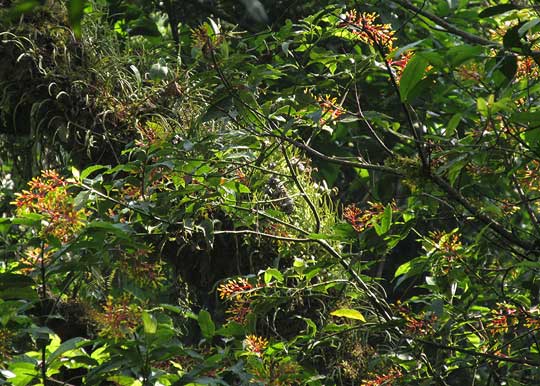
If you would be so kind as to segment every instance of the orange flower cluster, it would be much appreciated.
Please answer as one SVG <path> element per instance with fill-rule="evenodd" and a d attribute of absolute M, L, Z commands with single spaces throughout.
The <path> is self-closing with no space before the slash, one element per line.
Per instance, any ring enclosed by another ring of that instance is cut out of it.
<path fill-rule="evenodd" d="M 540 311 L 536 306 L 528 310 L 520 309 L 513 305 L 504 303 L 498 303 L 496 309 L 491 310 L 491 316 L 487 324 L 487 329 L 493 334 L 500 334 L 507 333 L 511 327 L 524 327 L 532 329 L 536 329 L 540 328 Z"/>
<path fill-rule="evenodd" d="M 458 68 L 457 73 L 462 80 L 468 80 L 479 81 L 481 78 L 481 70 L 477 62 L 470 62 L 463 65 Z"/>
<path fill-rule="evenodd" d="M 540 162 L 536 160 L 532 160 L 529 164 L 526 165 L 524 169 L 521 169 L 518 173 L 518 177 L 520 181 L 526 187 L 530 190 L 536 191 L 540 191 L 540 185 L 538 176 L 540 176 Z"/>
<path fill-rule="evenodd" d="M 100 328 L 100 335 L 117 339 L 121 339 L 134 332 L 139 324 L 142 312 L 141 308 L 131 302 L 129 296 L 125 295 L 119 298 L 113 298 L 109 296 L 101 312 L 92 312 L 93 318 Z"/>
<path fill-rule="evenodd" d="M 238 181 L 244 185 L 246 185 L 246 187 L 249 183 L 248 178 L 244 172 L 240 169 L 236 169 L 235 172 L 235 176 Z"/>
<path fill-rule="evenodd" d="M 23 273 L 27 274 L 31 272 L 35 269 L 41 266 L 42 260 L 46 265 L 50 259 L 52 255 L 52 251 L 48 249 L 45 243 L 45 252 L 39 247 L 32 247 L 28 248 L 25 252 L 25 256 L 19 260 L 23 267 L 19 270 Z"/>
<path fill-rule="evenodd" d="M 162 265 L 160 261 L 146 261 L 150 258 L 149 254 L 153 251 L 151 247 L 141 248 L 134 251 L 127 251 L 122 255 L 120 263 L 123 272 L 127 273 L 127 276 L 143 287 L 147 287 L 156 288 L 166 279 L 162 271 Z"/>
<path fill-rule="evenodd" d="M 518 67 L 516 75 L 518 79 L 531 79 L 531 80 L 540 78 L 540 68 L 533 58 L 529 56 L 518 59 Z"/>
<path fill-rule="evenodd" d="M 213 30 L 208 23 L 204 23 L 190 32 L 192 32 L 193 46 L 197 48 L 202 49 L 205 55 L 207 55 L 214 49 L 222 44 L 224 40 L 224 36 L 221 34 L 216 34 L 213 32 L 209 32 Z"/>
<path fill-rule="evenodd" d="M 434 332 L 434 325 L 437 320 L 437 316 L 435 314 L 431 314 L 428 318 L 425 312 L 423 312 L 415 316 L 408 307 L 400 304 L 399 300 L 396 305 L 399 316 L 405 320 L 405 330 L 407 334 L 414 335 L 426 335 L 430 334 Z"/>
<path fill-rule="evenodd" d="M 319 122 L 322 125 L 329 121 L 334 121 L 338 119 L 345 111 L 344 109 L 337 104 L 337 98 L 333 97 L 332 99 L 328 94 L 323 98 L 318 96 L 317 100 L 322 110 L 322 115 Z"/>
<path fill-rule="evenodd" d="M 398 369 L 392 367 L 386 374 L 378 375 L 374 375 L 372 379 L 368 380 L 364 380 L 360 386 L 379 386 L 381 385 L 390 386 L 394 384 L 394 382 L 403 376 L 402 372 Z"/>
<path fill-rule="evenodd" d="M 399 82 L 403 73 L 403 72 L 409 61 L 412 57 L 413 56 L 413 52 L 412 51 L 408 51 L 400 56 L 401 57 L 395 60 L 391 59 L 388 60 L 389 65 L 394 69 L 396 76 L 396 80 Z"/>
<path fill-rule="evenodd" d="M 379 16 L 375 13 L 365 13 L 357 14 L 356 10 L 352 10 L 345 13 L 345 22 L 341 23 L 340 26 L 345 27 L 352 27 L 351 32 L 356 35 L 363 42 L 370 45 L 375 45 L 384 47 L 389 51 L 393 51 L 393 44 L 396 39 L 390 24 L 380 24 L 374 23 Z"/>
<path fill-rule="evenodd" d="M 86 212 L 83 210 L 76 210 L 72 198 L 67 190 L 69 184 L 66 180 L 60 177 L 56 171 L 50 170 L 44 170 L 40 177 L 35 177 L 28 183 L 29 189 L 16 194 L 16 199 L 14 203 L 17 207 L 18 214 L 34 213 L 43 214 L 46 227 L 43 231 L 45 235 L 51 235 L 56 237 L 65 243 L 81 228 L 86 217 Z"/>
<path fill-rule="evenodd" d="M 370 208 L 364 210 L 357 208 L 355 204 L 351 204 L 344 208 L 343 215 L 344 219 L 353 226 L 353 227 L 357 232 L 361 232 L 373 226 L 372 221 L 375 218 L 381 215 L 384 211 L 385 207 L 382 203 L 378 203 L 368 202 Z M 397 210 L 397 206 L 393 202 L 392 204 L 393 210 Z"/>
<path fill-rule="evenodd" d="M 244 278 L 233 279 L 219 286 L 217 290 L 219 294 L 220 299 L 227 300 L 232 303 L 225 312 L 230 315 L 227 320 L 236 322 L 241 324 L 245 323 L 247 317 L 252 310 L 251 305 L 251 293 L 258 288 L 248 282 L 248 280 Z"/>
<path fill-rule="evenodd" d="M 409 315 L 405 316 L 406 324 L 405 328 L 407 333 L 411 335 L 426 335 L 430 334 L 434 332 L 434 325 L 437 319 L 437 315 L 433 314 L 428 318 L 427 319 L 424 313 L 423 313 L 418 316 L 413 317 Z"/>
<path fill-rule="evenodd" d="M 12 350 L 11 346 L 13 342 L 12 341 L 15 335 L 15 334 L 6 328 L 0 328 L 0 364 L 11 359 Z"/>
<path fill-rule="evenodd" d="M 263 358 L 263 366 L 250 366 L 249 372 L 253 375 L 251 382 L 270 386 L 294 386 L 302 384 L 301 380 L 305 380 L 300 372 L 301 368 L 296 362 L 289 360 L 283 360 L 279 361 L 270 359 L 264 360 Z"/>
<path fill-rule="evenodd" d="M 262 337 L 254 335 L 247 335 L 244 341 L 244 347 L 246 351 L 253 353 L 258 357 L 262 357 L 265 350 L 268 345 L 268 340 Z"/>
<path fill-rule="evenodd" d="M 440 231 L 434 231 L 429 233 L 430 237 L 432 238 L 436 245 L 437 249 L 444 253 L 445 258 L 449 263 L 459 258 L 462 248 L 462 244 L 459 238 L 459 235 L 455 233 L 447 233 Z"/>

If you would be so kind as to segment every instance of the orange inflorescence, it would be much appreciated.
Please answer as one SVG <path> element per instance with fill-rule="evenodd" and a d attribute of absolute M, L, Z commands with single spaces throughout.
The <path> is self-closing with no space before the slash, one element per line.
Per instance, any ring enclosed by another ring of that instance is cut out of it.
<path fill-rule="evenodd" d="M 129 277 L 141 286 L 148 286 L 154 288 L 156 288 L 166 279 L 162 271 L 162 265 L 160 261 L 148 261 L 150 258 L 149 254 L 153 251 L 151 247 L 144 248 L 140 248 L 134 251 L 127 251 L 122 254 L 122 258 L 120 264 L 122 271 L 126 273 L 128 277 Z"/>
<path fill-rule="evenodd" d="M 12 349 L 11 344 L 15 334 L 6 328 L 0 328 L 0 365 L 4 360 L 7 361 L 11 359 Z"/>
<path fill-rule="evenodd" d="M 481 78 L 481 70 L 477 62 L 471 62 L 465 64 L 461 66 L 457 69 L 457 73 L 460 77 L 461 79 L 466 80 L 470 80 L 479 81 Z"/>
<path fill-rule="evenodd" d="M 50 170 L 44 170 L 40 177 L 35 177 L 28 183 L 29 189 L 16 194 L 16 199 L 14 203 L 17 207 L 17 212 L 21 214 L 30 213 L 37 213 L 43 215 L 46 226 L 43 232 L 47 235 L 51 235 L 56 237 L 62 241 L 66 242 L 81 228 L 86 217 L 86 212 L 83 210 L 77 210 L 74 205 L 73 200 L 67 190 L 69 184 L 66 180 L 59 176 L 57 172 Z"/>
<path fill-rule="evenodd" d="M 295 361 L 277 361 L 270 359 L 266 360 L 263 360 L 263 366 L 251 367 L 248 372 L 253 376 L 252 383 L 257 383 L 269 386 L 293 386 L 301 384 L 304 376 L 300 372 L 301 368 Z"/>
<path fill-rule="evenodd" d="M 401 55 L 399 59 L 393 60 L 392 59 L 388 61 L 389 65 L 395 70 L 396 76 L 397 81 L 399 82 L 403 73 L 403 72 L 409 61 L 412 57 L 413 56 L 413 52 L 412 51 L 408 51 L 408 52 Z"/>
<path fill-rule="evenodd" d="M 403 376 L 402 372 L 398 369 L 392 367 L 386 374 L 378 375 L 373 375 L 372 379 L 362 381 L 361 386 L 378 386 L 382 385 L 389 386 L 393 385 L 395 381 Z"/>
<path fill-rule="evenodd" d="M 505 334 L 512 330 L 527 328 L 533 330 L 540 329 L 540 310 L 537 306 L 527 309 L 517 307 L 511 304 L 503 303 L 497 303 L 496 308 L 492 309 L 486 324 L 486 330 L 493 335 L 500 335 Z"/>
<path fill-rule="evenodd" d="M 342 107 L 337 104 L 337 98 L 333 97 L 332 99 L 328 94 L 323 98 L 318 96 L 317 100 L 322 110 L 322 115 L 320 121 L 319 121 L 321 125 L 329 121 L 334 121 L 338 119 L 345 111 Z"/>
<path fill-rule="evenodd" d="M 351 204 L 344 208 L 343 215 L 344 219 L 353 226 L 353 227 L 357 232 L 361 232 L 368 228 L 372 227 L 372 219 L 380 215 L 385 211 L 385 207 L 382 203 L 378 203 L 368 202 L 370 208 L 364 210 L 357 208 L 355 204 Z M 392 205 L 393 210 L 397 210 L 397 206 L 393 202 Z"/>
<path fill-rule="evenodd" d="M 224 40 L 224 36 L 221 34 L 211 34 L 209 29 L 210 27 L 205 23 L 196 28 L 191 31 L 192 32 L 193 46 L 202 49 L 205 54 L 209 54 L 214 48 L 218 47 L 222 44 Z"/>
<path fill-rule="evenodd" d="M 248 179 L 245 173 L 240 169 L 236 169 L 235 174 L 237 180 L 243 184 L 247 186 L 249 183 Z"/>
<path fill-rule="evenodd" d="M 44 246 L 45 250 L 43 252 L 41 247 L 32 247 L 28 248 L 25 252 L 25 256 L 18 261 L 25 267 L 19 270 L 24 273 L 29 273 L 35 269 L 41 266 L 42 262 L 46 264 L 49 260 L 53 252 L 47 249 L 47 245 Z"/>
<path fill-rule="evenodd" d="M 498 308 L 491 311 L 491 318 L 487 324 L 487 328 L 493 333 L 507 333 L 510 326 L 513 326 L 519 324 L 519 318 L 520 314 L 517 309 L 513 306 L 508 304 L 499 303 L 497 304 Z"/>
<path fill-rule="evenodd" d="M 524 169 L 521 169 L 518 173 L 518 177 L 520 181 L 526 187 L 531 190 L 538 191 L 540 190 L 540 185 L 538 176 L 540 175 L 540 162 L 536 160 L 532 160 L 529 164 L 526 165 Z"/>
<path fill-rule="evenodd" d="M 245 323 L 247 317 L 251 312 L 251 294 L 257 287 L 248 282 L 248 280 L 244 278 L 237 279 L 234 279 L 220 285 L 217 290 L 221 299 L 230 301 L 231 303 L 226 312 L 229 315 L 228 320 L 237 322 L 241 324 Z"/>
<path fill-rule="evenodd" d="M 536 79 L 540 78 L 540 68 L 537 64 L 532 57 L 528 56 L 528 57 L 518 59 L 518 66 L 516 75 L 518 79 L 524 78 L 531 79 Z"/>
<path fill-rule="evenodd" d="M 229 280 L 226 284 L 221 284 L 218 288 L 218 292 L 221 299 L 235 299 L 242 298 L 244 294 L 242 293 L 245 291 L 249 291 L 255 287 L 244 278 L 237 279 Z"/>
<path fill-rule="evenodd" d="M 261 357 L 263 353 L 268 345 L 268 340 L 262 337 L 261 337 L 254 335 L 247 335 L 244 341 L 244 346 L 246 351 L 253 353 L 258 356 Z"/>
<path fill-rule="evenodd" d="M 460 238 L 458 234 L 451 234 L 440 231 L 429 232 L 430 236 L 434 241 L 437 248 L 444 253 L 446 259 L 451 262 L 460 257 L 460 255 L 462 248 L 462 244 Z"/>
<path fill-rule="evenodd" d="M 93 315 L 94 319 L 100 328 L 100 335 L 111 337 L 115 339 L 125 338 L 129 334 L 135 331 L 140 322 L 142 311 L 140 307 L 132 303 L 129 296 L 123 296 L 119 298 L 108 297 L 108 298 L 101 312 L 94 312 Z"/>
<path fill-rule="evenodd" d="M 428 317 L 425 312 L 423 312 L 415 316 L 408 307 L 403 305 L 398 301 L 396 305 L 398 314 L 404 319 L 405 323 L 405 330 L 408 334 L 413 335 L 426 335 L 430 334 L 434 332 L 434 326 L 437 320 L 437 316 L 434 314 L 432 314 Z"/>
<path fill-rule="evenodd" d="M 358 14 L 354 9 L 345 13 L 345 22 L 341 23 L 340 26 L 345 27 L 353 27 L 352 33 L 358 36 L 360 40 L 367 44 L 385 47 L 388 51 L 392 51 L 394 40 L 395 42 L 394 32 L 389 24 L 379 24 L 375 23 L 376 19 L 380 16 L 375 13 L 364 13 Z"/>

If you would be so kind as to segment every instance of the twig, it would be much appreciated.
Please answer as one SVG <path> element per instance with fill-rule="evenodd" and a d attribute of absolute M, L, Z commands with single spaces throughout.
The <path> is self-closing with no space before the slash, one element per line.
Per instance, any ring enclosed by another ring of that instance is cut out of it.
<path fill-rule="evenodd" d="M 476 356 L 499 361 L 533 366 L 540 367 L 540 362 L 530 360 L 525 358 L 507 357 L 502 356 L 489 353 L 485 353 L 463 348 L 455 346 L 446 345 L 434 342 L 421 339 L 417 339 L 417 341 L 422 343 L 436 347 L 442 349 L 460 352 Z"/>
<path fill-rule="evenodd" d="M 303 186 L 299 180 L 295 170 L 292 164 L 288 155 L 286 147 L 282 145 L 282 153 L 285 159 L 293 180 L 300 191 L 305 201 L 308 205 L 315 219 L 316 224 L 315 229 L 315 233 L 319 233 L 320 231 L 321 222 L 319 214 L 316 208 L 311 199 L 307 194 Z"/>
<path fill-rule="evenodd" d="M 365 122 L 372 135 L 383 149 L 391 156 L 394 157 L 394 153 L 390 150 L 378 135 L 364 115 L 361 107 L 359 94 L 358 89 L 356 83 L 354 83 L 355 96 L 358 112 L 357 110 L 357 115 Z"/>

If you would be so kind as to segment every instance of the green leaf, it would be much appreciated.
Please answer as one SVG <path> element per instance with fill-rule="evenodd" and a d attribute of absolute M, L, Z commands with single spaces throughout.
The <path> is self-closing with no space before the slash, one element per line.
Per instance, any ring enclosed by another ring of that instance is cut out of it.
<path fill-rule="evenodd" d="M 284 278 L 281 272 L 278 270 L 274 268 L 270 268 L 265 271 L 264 276 L 265 283 L 267 283 L 268 284 L 272 279 L 273 278 L 277 279 L 278 282 L 283 282 Z"/>
<path fill-rule="evenodd" d="M 476 46 L 464 44 L 458 46 L 452 47 L 447 51 L 446 56 L 447 61 L 454 67 L 458 66 L 471 59 L 479 57 L 482 53 L 484 49 L 482 46 Z"/>
<path fill-rule="evenodd" d="M 68 14 L 68 19 L 71 27 L 76 37 L 80 38 L 82 34 L 81 27 L 81 22 L 83 17 L 85 4 L 85 0 L 68 0 L 67 4 Z"/>
<path fill-rule="evenodd" d="M 377 234 L 380 236 L 388 232 L 391 226 L 392 222 L 392 209 L 391 205 L 387 205 L 381 218 L 379 224 L 375 224 L 375 229 Z"/>
<path fill-rule="evenodd" d="M 80 181 L 80 172 L 77 168 L 73 167 L 71 169 L 72 174 L 75 179 L 75 180 Z"/>
<path fill-rule="evenodd" d="M 8 288 L 22 288 L 34 285 L 34 282 L 32 278 L 26 275 L 10 273 L 0 273 L 0 290 Z"/>
<path fill-rule="evenodd" d="M 408 261 L 399 266 L 394 275 L 394 277 L 398 277 L 399 276 L 407 273 L 411 270 L 412 266 L 412 262 L 410 261 Z"/>
<path fill-rule="evenodd" d="M 93 165 L 89 167 L 84 169 L 80 174 L 80 179 L 82 180 L 86 179 L 89 175 L 98 170 L 107 169 L 109 168 L 109 166 L 101 165 Z"/>
<path fill-rule="evenodd" d="M 503 37 L 503 44 L 506 49 L 521 48 L 522 48 L 521 36 L 520 36 L 518 30 L 519 32 L 520 24 L 515 26 L 508 29 Z"/>
<path fill-rule="evenodd" d="M 73 350 L 92 344 L 92 341 L 85 339 L 81 337 L 75 337 L 64 342 L 49 356 L 47 360 L 50 365 L 57 359 L 67 352 Z"/>
<path fill-rule="evenodd" d="M 143 311 L 142 316 L 142 318 L 144 330 L 146 334 L 155 334 L 157 330 L 157 321 L 154 316 L 147 312 L 148 311 Z"/>
<path fill-rule="evenodd" d="M 487 101 L 483 98 L 479 97 L 477 100 L 477 109 L 480 114 L 487 117 L 489 112 L 488 105 Z"/>
<path fill-rule="evenodd" d="M 215 325 L 213 321 L 209 312 L 205 310 L 201 310 L 199 313 L 198 318 L 198 323 L 200 328 L 203 335 L 206 339 L 210 339 L 214 336 L 215 332 Z"/>
<path fill-rule="evenodd" d="M 18 225 L 35 226 L 39 226 L 42 218 L 43 218 L 43 216 L 37 213 L 25 213 L 27 214 L 23 214 L 16 218 L 12 219 L 12 224 Z"/>
<path fill-rule="evenodd" d="M 367 322 L 366 321 L 364 317 L 359 311 L 352 309 L 343 308 L 334 311 L 330 313 L 330 315 L 340 317 L 342 317 L 350 319 L 359 320 L 363 322 Z"/>
<path fill-rule="evenodd" d="M 521 134 L 521 138 L 532 148 L 536 148 L 539 146 L 540 142 L 540 128 L 533 128 L 535 129 L 530 129 Z"/>
<path fill-rule="evenodd" d="M 419 55 L 415 55 L 408 63 L 404 70 L 400 80 L 399 88 L 401 97 L 401 101 L 407 101 L 410 93 L 413 89 L 422 79 L 424 77 L 425 71 L 428 65 L 428 61 Z"/>
<path fill-rule="evenodd" d="M 538 122 L 540 122 L 540 109 L 536 111 L 522 112 L 517 112 L 512 114 L 510 118 L 511 121 L 517 123 L 523 124 L 528 126 L 536 123 L 537 124 L 533 126 L 537 126 Z"/>
<path fill-rule="evenodd" d="M 110 381 L 121 386 L 140 386 L 141 382 L 140 381 L 128 376 L 122 375 L 115 375 L 107 378 L 107 381 Z"/>
<path fill-rule="evenodd" d="M 540 23 L 540 18 L 535 18 L 525 23 L 518 29 L 518 33 L 521 37 L 525 35 L 525 34 L 533 28 Z"/>
<path fill-rule="evenodd" d="M 238 323 L 234 322 L 229 322 L 216 331 L 216 335 L 217 334 L 224 337 L 244 337 L 246 333 L 244 326 Z"/>
<path fill-rule="evenodd" d="M 114 234 L 119 237 L 129 239 L 132 232 L 131 228 L 126 224 L 116 223 L 115 224 L 103 221 L 94 221 L 86 225 L 86 231 L 96 230 L 100 230 L 107 231 Z"/>
<path fill-rule="evenodd" d="M 505 55 L 502 60 L 500 64 L 501 66 L 501 71 L 505 76 L 508 79 L 513 79 L 516 74 L 518 67 L 517 55 Z"/>
<path fill-rule="evenodd" d="M 448 137 L 453 137 L 458 126 L 461 121 L 462 117 L 462 113 L 456 113 L 451 118 L 446 126 L 445 131 L 445 136 Z"/>
<path fill-rule="evenodd" d="M 162 80 L 167 78 L 169 73 L 169 68 L 161 63 L 157 63 L 153 64 L 150 69 L 149 76 L 150 74 L 150 79 L 155 80 Z"/>
<path fill-rule="evenodd" d="M 501 4 L 495 6 L 489 7 L 481 11 L 478 15 L 481 18 L 485 18 L 493 16 L 507 12 L 518 8 L 515 5 L 511 4 Z"/>
<path fill-rule="evenodd" d="M 25 386 L 29 384 L 38 374 L 38 367 L 35 363 L 27 362 L 20 361 L 18 362 L 11 362 L 8 367 L 11 372 L 16 376 L 11 378 L 9 384 L 13 386 Z"/>

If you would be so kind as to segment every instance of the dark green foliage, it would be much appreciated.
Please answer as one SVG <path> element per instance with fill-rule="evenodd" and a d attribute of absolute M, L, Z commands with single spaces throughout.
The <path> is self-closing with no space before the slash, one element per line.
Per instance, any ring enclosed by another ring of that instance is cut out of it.
<path fill-rule="evenodd" d="M 14 2 L 0 12 L 6 30 L 0 34 L 0 201 L 0 385 L 365 385 L 432 384 L 526 385 L 540 382 L 538 253 L 540 166 L 538 15 L 526 5 L 459 1 L 425 3 L 420 1 L 366 2 L 356 7 L 340 3 L 262 1 L 120 1 Z"/>

